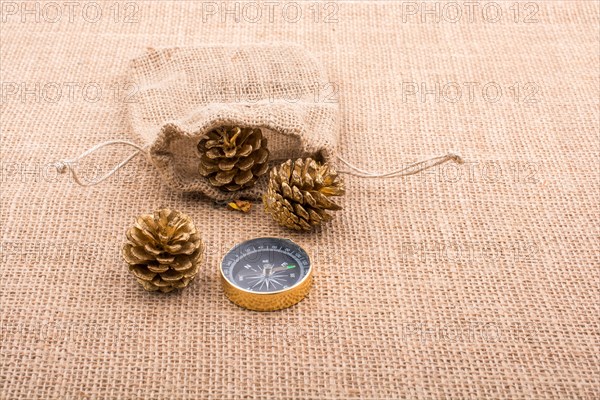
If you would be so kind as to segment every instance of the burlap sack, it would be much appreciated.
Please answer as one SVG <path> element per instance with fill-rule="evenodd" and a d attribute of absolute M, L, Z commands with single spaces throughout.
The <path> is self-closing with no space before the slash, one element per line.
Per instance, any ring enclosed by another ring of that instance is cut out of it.
<path fill-rule="evenodd" d="M 321 94 L 330 85 L 320 64 L 301 46 L 290 44 L 259 44 L 238 46 L 212 45 L 188 48 L 175 47 L 159 49 L 149 48 L 143 56 L 131 61 L 128 79 L 136 85 L 137 96 L 129 106 L 131 128 L 148 147 L 150 159 L 170 186 L 180 191 L 198 191 L 216 199 L 231 198 L 232 194 L 214 187 L 198 172 L 199 156 L 197 145 L 201 137 L 212 129 L 226 125 L 236 125 L 261 128 L 269 143 L 270 163 L 294 157 L 311 156 L 326 160 L 333 154 L 337 140 L 336 130 L 338 106 L 333 90 L 329 89 L 327 97 Z M 263 176 L 254 187 L 235 192 L 233 196 L 256 198 L 264 191 L 266 176 Z"/>

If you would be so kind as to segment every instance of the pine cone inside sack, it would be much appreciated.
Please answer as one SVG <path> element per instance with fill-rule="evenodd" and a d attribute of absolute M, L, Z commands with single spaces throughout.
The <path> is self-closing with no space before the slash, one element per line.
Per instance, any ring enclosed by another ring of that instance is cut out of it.
<path fill-rule="evenodd" d="M 307 231 L 333 218 L 325 210 L 341 210 L 340 206 L 333 202 L 330 196 L 342 196 L 345 192 L 343 179 L 337 173 L 333 167 L 328 164 L 321 164 L 310 158 L 305 159 L 289 160 L 279 166 L 272 169 L 270 173 L 267 192 L 263 196 L 265 211 L 271 215 L 280 225 L 296 230 L 303 230 Z"/>
<path fill-rule="evenodd" d="M 236 191 L 254 185 L 257 179 L 268 171 L 269 152 L 267 148 L 267 140 L 263 136 L 260 128 L 243 128 L 235 126 L 233 127 L 221 127 L 213 130 L 203 137 L 198 144 L 198 148 L 201 157 L 199 167 L 200 174 L 208 179 L 211 184 L 226 191 Z"/>
<path fill-rule="evenodd" d="M 146 291 L 154 291 L 169 292 L 175 289 L 185 288 L 195 277 L 199 269 L 204 249 L 204 245 L 199 233 L 190 218 L 178 211 L 167 209 L 162 209 L 151 214 L 138 216 L 134 225 L 127 232 L 127 241 L 123 247 L 123 254 L 130 271 Z"/>

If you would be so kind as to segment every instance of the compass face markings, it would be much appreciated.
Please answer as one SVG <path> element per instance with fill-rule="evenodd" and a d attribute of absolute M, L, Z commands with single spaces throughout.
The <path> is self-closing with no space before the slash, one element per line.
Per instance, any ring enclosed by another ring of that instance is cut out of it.
<path fill-rule="evenodd" d="M 268 238 L 259 238 L 249 242 L 263 241 L 272 243 L 263 243 L 255 245 L 240 246 L 235 248 L 224 258 L 222 268 L 224 275 L 230 283 L 244 290 L 259 293 L 275 292 L 287 289 L 297 284 L 308 274 L 310 267 L 308 255 L 294 243 L 286 239 Z"/>

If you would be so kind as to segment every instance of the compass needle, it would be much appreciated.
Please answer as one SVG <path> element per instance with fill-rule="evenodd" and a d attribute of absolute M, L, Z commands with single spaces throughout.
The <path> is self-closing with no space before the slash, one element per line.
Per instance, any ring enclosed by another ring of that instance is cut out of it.
<path fill-rule="evenodd" d="M 283 284 L 277 280 L 276 279 L 272 279 L 273 286 L 275 284 L 277 284 L 281 286 L 283 286 Z"/>

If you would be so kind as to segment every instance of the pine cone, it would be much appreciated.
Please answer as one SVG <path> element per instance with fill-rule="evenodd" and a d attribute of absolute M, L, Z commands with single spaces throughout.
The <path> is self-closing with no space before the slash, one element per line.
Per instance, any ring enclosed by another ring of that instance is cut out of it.
<path fill-rule="evenodd" d="M 199 233 L 190 218 L 178 211 L 163 208 L 152 215 L 142 215 L 138 217 L 134 225 L 127 232 L 127 241 L 123 247 L 123 254 L 130 271 L 146 291 L 154 291 L 169 292 L 175 289 L 185 288 L 194 278 L 198 272 L 204 249 L 204 245 Z"/>
<path fill-rule="evenodd" d="M 342 208 L 331 200 L 329 196 L 339 196 L 345 193 L 343 180 L 337 173 L 334 168 L 327 163 L 323 165 L 310 158 L 305 159 L 289 160 L 279 166 L 272 169 L 270 173 L 267 192 L 263 196 L 265 211 L 270 214 L 280 224 L 291 229 L 308 231 L 324 222 L 328 222 L 333 217 L 324 210 L 338 210 Z"/>
<path fill-rule="evenodd" d="M 200 140 L 198 147 L 201 157 L 199 168 L 200 174 L 208 179 L 212 185 L 227 191 L 236 191 L 254 185 L 257 179 L 268 171 L 268 164 L 269 152 L 267 148 L 267 139 L 263 138 L 262 131 L 257 128 L 242 128 L 236 127 L 222 127 L 211 131 Z"/>

